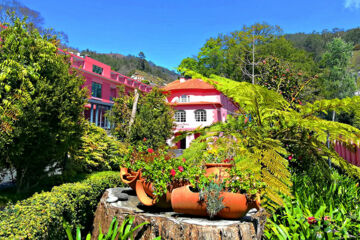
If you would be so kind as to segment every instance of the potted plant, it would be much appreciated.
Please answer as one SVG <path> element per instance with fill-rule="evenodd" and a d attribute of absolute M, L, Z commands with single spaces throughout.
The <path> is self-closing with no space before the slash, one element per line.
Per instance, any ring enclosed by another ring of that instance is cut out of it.
<path fill-rule="evenodd" d="M 141 170 L 141 175 L 142 179 L 137 180 L 136 186 L 136 190 L 139 200 L 145 205 L 150 206 L 171 207 L 171 202 L 170 204 L 172 190 L 179 187 L 190 184 L 190 182 L 194 182 L 196 176 L 203 173 L 201 169 L 188 162 L 182 158 L 174 158 L 172 154 L 168 152 L 168 148 L 159 148 L 155 154 L 153 161 L 145 162 Z"/>
<path fill-rule="evenodd" d="M 207 148 L 203 155 L 203 160 L 206 170 L 206 176 L 213 175 L 218 178 L 218 181 L 221 181 L 229 176 L 226 170 L 231 168 L 235 165 L 234 158 L 237 154 L 233 146 L 235 146 L 237 140 L 231 136 L 226 137 L 213 137 L 208 139 L 207 142 L 208 147 Z"/>
<path fill-rule="evenodd" d="M 259 194 L 264 185 L 255 179 L 252 172 L 248 171 L 244 172 L 234 167 L 227 170 L 228 178 L 222 182 L 217 181 L 216 176 L 210 177 L 200 177 L 196 186 L 186 186 L 173 190 L 171 197 L 171 202 L 173 210 L 180 213 L 202 216 L 219 217 L 229 219 L 237 219 L 242 217 L 252 208 L 259 209 L 260 205 L 258 199 Z"/>
<path fill-rule="evenodd" d="M 150 155 L 154 152 L 151 148 L 147 149 L 144 145 L 140 145 L 135 148 L 134 148 L 130 146 L 129 149 L 128 154 L 122 159 L 120 169 L 120 177 L 123 183 L 127 184 L 128 185 L 133 189 L 135 190 L 136 182 L 137 180 L 141 179 L 141 170 L 146 162 L 152 161 L 154 156 Z"/>

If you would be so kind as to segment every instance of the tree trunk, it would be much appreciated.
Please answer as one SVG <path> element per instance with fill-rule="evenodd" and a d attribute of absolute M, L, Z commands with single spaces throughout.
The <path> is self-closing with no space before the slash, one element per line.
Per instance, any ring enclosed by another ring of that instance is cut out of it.
<path fill-rule="evenodd" d="M 332 121 L 335 121 L 335 117 L 336 113 L 334 109 L 332 115 Z"/>
<path fill-rule="evenodd" d="M 135 89 L 134 103 L 133 103 L 131 116 L 130 118 L 128 130 L 127 134 L 129 135 L 136 116 L 137 106 L 138 101 L 139 97 L 139 93 L 137 89 Z"/>
<path fill-rule="evenodd" d="M 150 223 L 134 232 L 134 238 L 139 240 L 152 239 L 159 236 L 163 239 L 171 239 L 182 240 L 195 239 L 210 240 L 214 239 L 231 240 L 260 240 L 262 237 L 267 216 L 266 212 L 263 208 L 258 212 L 254 209 L 248 213 L 245 217 L 235 220 L 226 220 L 224 219 L 210 220 L 204 217 L 199 217 L 176 213 L 169 210 L 166 211 L 141 205 L 135 194 L 132 190 L 121 188 L 113 188 L 106 190 L 99 203 L 96 210 L 93 225 L 92 240 L 98 239 L 100 225 L 103 232 L 107 232 L 113 217 L 116 217 L 121 224 L 128 214 L 134 216 L 134 226 L 146 221 Z"/>

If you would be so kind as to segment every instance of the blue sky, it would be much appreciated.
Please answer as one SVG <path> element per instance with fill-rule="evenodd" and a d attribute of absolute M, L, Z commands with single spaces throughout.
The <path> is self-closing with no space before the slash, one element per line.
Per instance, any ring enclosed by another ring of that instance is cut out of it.
<path fill-rule="evenodd" d="M 183 58 L 195 55 L 208 38 L 216 36 L 220 33 L 228 33 L 241 28 L 244 24 L 249 25 L 258 22 L 266 22 L 273 25 L 278 25 L 287 33 L 320 31 L 324 29 L 342 28 L 347 29 L 360 26 L 360 0 L 300 0 L 296 1 L 274 0 L 160 0 L 66 0 L 59 1 L 51 0 L 22 0 L 20 1 L 30 8 L 39 11 L 44 18 L 46 27 L 52 27 L 59 31 L 63 31 L 69 35 L 69 44 L 82 50 L 89 49 L 104 53 L 116 53 L 137 55 L 142 50 L 145 54 L 147 59 L 152 61 L 158 65 L 173 69 L 178 66 Z"/>

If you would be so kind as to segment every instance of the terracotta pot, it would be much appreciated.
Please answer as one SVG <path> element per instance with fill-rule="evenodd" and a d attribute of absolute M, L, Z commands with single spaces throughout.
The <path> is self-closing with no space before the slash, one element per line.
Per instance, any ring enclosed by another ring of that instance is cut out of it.
<path fill-rule="evenodd" d="M 183 186 L 185 187 L 178 188 L 173 191 L 171 195 L 171 203 L 172 207 L 175 212 L 193 215 L 200 216 L 208 216 L 206 208 L 206 203 L 199 200 L 199 192 L 194 192 L 190 186 Z M 220 197 L 224 197 L 223 202 L 225 208 L 220 211 L 216 216 L 227 219 L 238 219 L 246 215 L 249 210 L 253 208 L 260 209 L 260 205 L 258 201 L 247 201 L 246 196 L 243 194 L 225 192 L 220 195 Z"/>
<path fill-rule="evenodd" d="M 155 206 L 161 208 L 171 208 L 171 194 L 169 190 L 164 196 L 162 196 L 158 201 L 153 194 L 152 183 L 148 183 L 143 179 L 136 181 L 136 193 L 139 200 L 143 205 L 148 206 Z"/>
<path fill-rule="evenodd" d="M 224 179 L 228 177 L 229 177 L 229 175 L 226 170 L 232 168 L 233 166 L 233 164 L 227 163 L 207 163 L 205 164 L 206 170 L 205 176 L 208 177 L 212 175 L 214 176 L 219 180 L 214 182 L 220 182 Z"/>
<path fill-rule="evenodd" d="M 193 215 L 200 216 L 207 216 L 206 205 L 203 201 L 200 201 L 199 196 L 199 192 L 197 192 L 193 191 L 191 186 L 189 185 L 183 187 L 177 188 L 172 191 L 171 198 L 171 203 L 172 207 L 175 212 Z"/>
<path fill-rule="evenodd" d="M 121 167 L 120 172 L 120 177 L 122 181 L 122 182 L 128 185 L 134 190 L 135 190 L 136 185 L 136 181 L 140 179 L 141 179 L 141 172 L 140 170 L 136 172 L 132 171 L 127 168 Z"/>
<path fill-rule="evenodd" d="M 246 214 L 250 209 L 255 208 L 258 210 L 260 209 L 260 203 L 257 201 L 249 201 L 247 200 L 245 195 L 243 194 L 227 192 L 220 193 L 220 197 L 224 197 L 223 199 L 223 203 L 225 207 L 225 208 L 220 211 L 216 216 L 227 219 L 237 219 L 241 218 L 246 215 Z"/>

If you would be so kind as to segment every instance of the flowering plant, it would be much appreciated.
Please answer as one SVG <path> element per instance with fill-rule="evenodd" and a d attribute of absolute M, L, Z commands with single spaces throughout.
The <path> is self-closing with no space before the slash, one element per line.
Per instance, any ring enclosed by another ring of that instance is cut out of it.
<path fill-rule="evenodd" d="M 258 196 L 261 191 L 265 188 L 265 184 L 262 182 L 256 179 L 254 173 L 250 170 L 241 170 L 236 167 L 226 170 L 229 174 L 229 176 L 226 180 L 224 184 L 224 187 L 226 191 L 245 194 L 248 200 L 255 200 Z"/>
<path fill-rule="evenodd" d="M 151 154 L 155 155 L 154 156 L 153 161 L 144 163 L 142 170 L 142 175 L 146 180 L 147 182 L 151 182 L 153 185 L 153 194 L 158 198 L 164 195 L 168 191 L 172 191 L 172 189 L 181 186 L 188 184 L 196 179 L 196 176 L 203 175 L 204 173 L 202 169 L 198 167 L 187 161 L 183 158 L 174 158 L 173 154 L 167 150 L 169 148 L 162 148 Z"/>
<path fill-rule="evenodd" d="M 204 153 L 203 156 L 206 164 L 207 163 L 232 163 L 234 162 L 234 158 L 237 154 L 237 152 L 234 147 L 235 146 L 237 141 L 235 138 L 229 137 L 212 137 L 214 138 L 210 138 L 207 142 L 207 149 Z"/>

